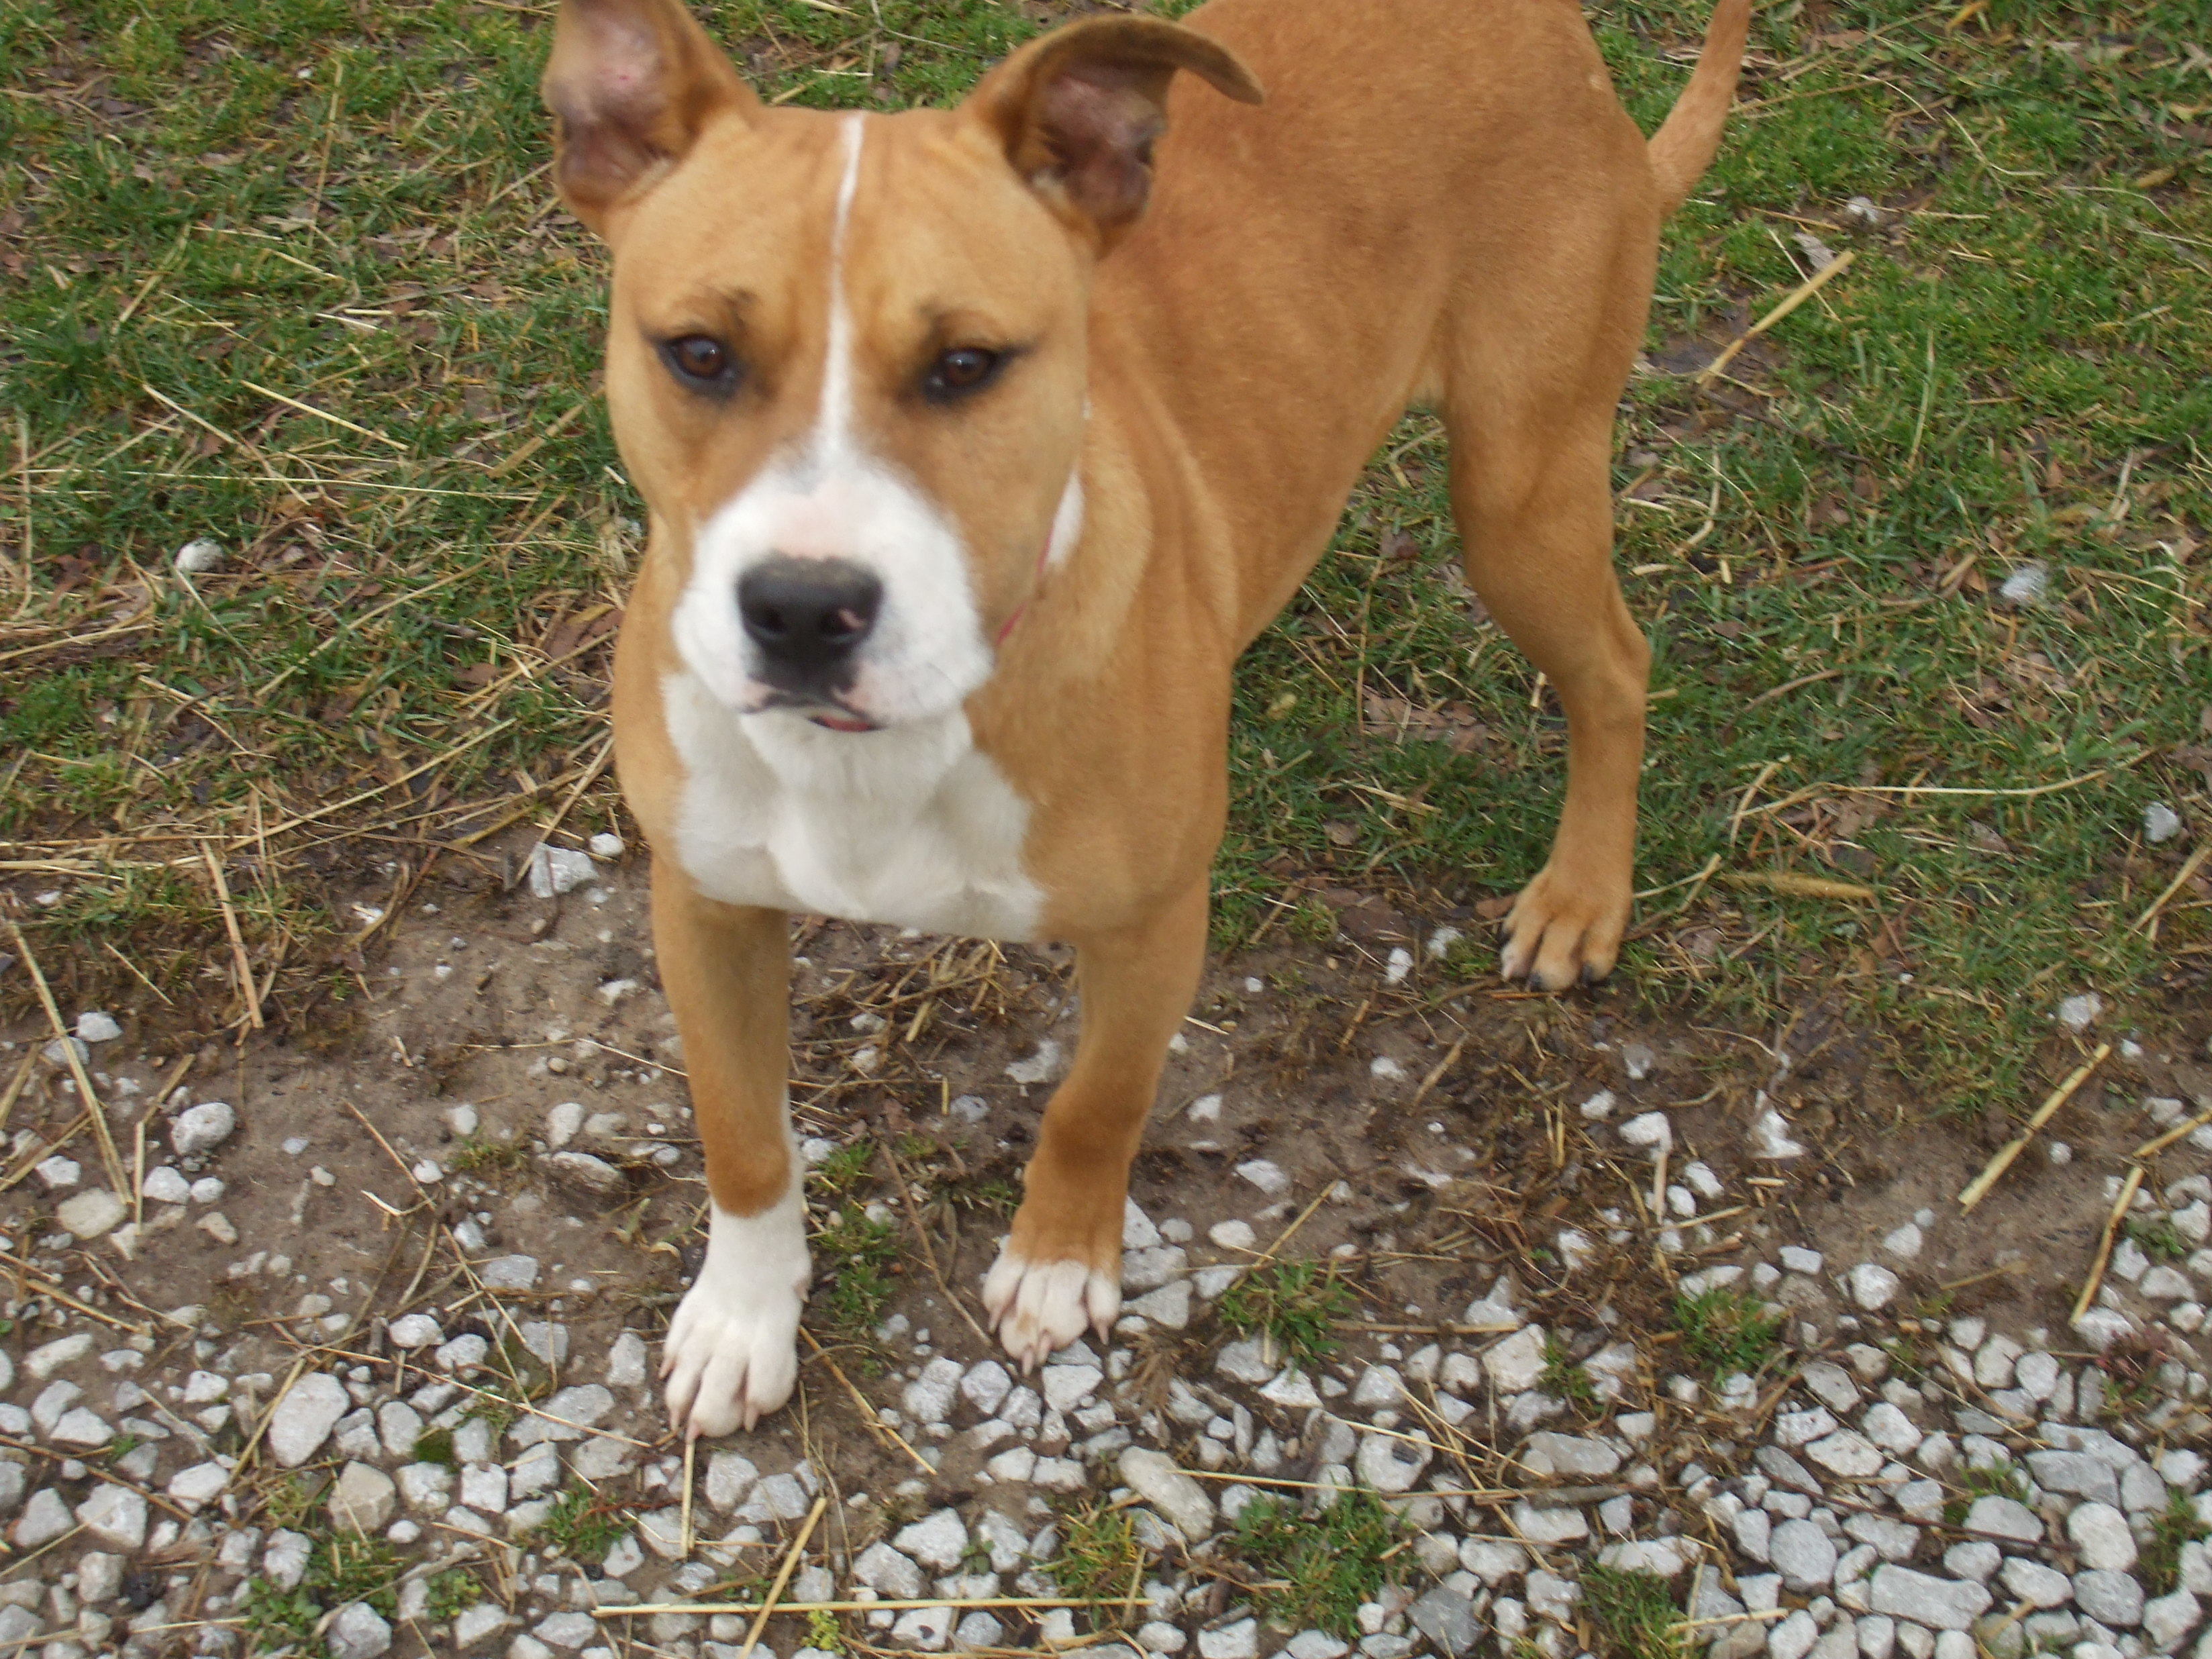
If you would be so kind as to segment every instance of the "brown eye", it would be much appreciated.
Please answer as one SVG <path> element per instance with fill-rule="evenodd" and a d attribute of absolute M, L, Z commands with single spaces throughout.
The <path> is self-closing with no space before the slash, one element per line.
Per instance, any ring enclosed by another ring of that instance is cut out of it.
<path fill-rule="evenodd" d="M 936 360 L 923 380 L 924 394 L 935 401 L 948 400 L 979 389 L 994 377 L 1005 360 L 1001 354 L 983 348 L 957 348 L 945 352 Z"/>
<path fill-rule="evenodd" d="M 733 364 L 728 349 L 720 341 L 704 335 L 690 335 L 666 343 L 663 348 L 665 356 L 676 373 L 684 379 L 704 386 L 721 382 L 729 377 Z"/>

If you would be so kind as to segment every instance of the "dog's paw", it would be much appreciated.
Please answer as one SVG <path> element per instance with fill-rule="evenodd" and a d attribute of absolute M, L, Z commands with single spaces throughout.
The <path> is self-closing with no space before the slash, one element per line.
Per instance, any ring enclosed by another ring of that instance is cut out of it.
<path fill-rule="evenodd" d="M 981 1294 L 988 1316 L 1008 1352 L 1027 1370 L 1043 1362 L 1051 1352 L 1074 1341 L 1089 1328 L 1103 1340 L 1119 1311 L 1121 1299 L 1118 1274 L 1108 1274 L 1082 1260 L 1031 1261 L 1009 1239 L 986 1279 Z"/>
<path fill-rule="evenodd" d="M 1626 880 L 1583 882 L 1563 876 L 1548 866 L 1522 890 L 1501 927 L 1506 939 L 1501 951 L 1500 973 L 1507 980 L 1525 978 L 1539 989 L 1559 990 L 1605 978 L 1614 966 L 1629 914 L 1629 892 Z"/>
<path fill-rule="evenodd" d="M 786 1403 L 796 1382 L 796 1333 L 811 1270 L 799 1182 L 794 1179 L 790 1194 L 766 1212 L 748 1218 L 714 1209 L 707 1256 L 697 1279 L 678 1306 L 665 1341 L 661 1370 L 672 1424 L 690 1437 L 723 1435 L 753 1425 Z"/>

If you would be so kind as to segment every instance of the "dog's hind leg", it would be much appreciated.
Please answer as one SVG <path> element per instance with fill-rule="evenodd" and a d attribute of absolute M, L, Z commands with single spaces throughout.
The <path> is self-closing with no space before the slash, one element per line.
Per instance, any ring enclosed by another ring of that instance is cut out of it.
<path fill-rule="evenodd" d="M 1035 1154 L 1024 1172 L 1025 1196 L 982 1292 L 987 1312 L 1011 1354 L 1030 1366 L 1091 1328 L 1103 1336 L 1119 1311 L 1121 1242 L 1128 1174 L 1171 1042 L 1188 1011 L 1202 970 L 1206 934 L 1206 884 L 1203 871 L 1186 891 L 1137 927 L 1076 940 L 1082 1026 L 1073 1066 L 1045 1109 Z"/>
<path fill-rule="evenodd" d="M 1522 428 L 1492 405 L 1477 417 L 1452 421 L 1452 493 L 1469 580 L 1499 624 L 1556 690 L 1569 725 L 1567 793 L 1548 862 L 1522 891 L 1505 921 L 1501 972 L 1552 989 L 1605 976 L 1613 966 L 1630 911 L 1638 782 L 1642 762 L 1649 647 L 1625 605 L 1613 568 L 1609 459 L 1611 401 L 1568 423 L 1533 419 Z"/>
<path fill-rule="evenodd" d="M 661 1368 L 672 1421 L 691 1435 L 724 1435 L 781 1407 L 796 1381 L 796 1332 L 810 1275 L 800 1168 L 789 1129 L 786 1088 L 788 1054 L 788 923 L 782 911 L 726 905 L 702 898 L 670 860 L 656 860 L 651 890 L 658 965 L 678 1028 L 712 1200 L 706 1260 L 670 1323 Z"/>

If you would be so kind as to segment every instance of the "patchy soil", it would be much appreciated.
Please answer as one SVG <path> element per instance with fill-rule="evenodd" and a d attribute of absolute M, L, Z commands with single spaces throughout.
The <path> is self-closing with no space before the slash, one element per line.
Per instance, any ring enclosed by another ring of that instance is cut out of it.
<path fill-rule="evenodd" d="M 1212 965 L 1170 1067 L 1132 1188 L 1135 1204 L 1168 1234 L 1132 1255 L 1131 1298 L 1190 1273 L 1198 1296 L 1124 1326 L 1115 1378 L 1156 1393 L 1205 1371 L 1228 1332 L 1212 1302 L 1256 1249 L 1330 1263 L 1357 1298 L 1337 1332 L 1346 1376 L 1461 1329 L 1462 1310 L 1502 1281 L 1577 1362 L 1625 1334 L 1643 1354 L 1622 1404 L 1660 1397 L 1680 1279 L 1734 1266 L 1787 1309 L 1800 1354 L 1966 1319 L 2063 1353 L 2071 1302 L 2105 1231 L 2120 1170 L 2161 1118 L 2212 1110 L 2204 1030 L 2126 1038 L 1969 1219 L 1954 1199 L 2008 1130 L 1998 1122 L 1924 1121 L 1875 1034 L 1814 1006 L 1777 1032 L 1735 1033 L 1645 1017 L 1631 986 L 1554 999 L 1466 976 L 1446 930 L 1486 925 L 1467 914 L 1405 915 L 1382 897 L 1330 890 L 1340 931 L 1325 945 L 1274 939 Z M 74 1083 L 46 1058 L 22 1066 L 0 1224 L 8 1233 L 21 1401 L 66 1382 L 131 1440 L 137 1483 L 155 1494 L 193 1458 L 243 1459 L 219 1502 L 229 1524 L 274 1526 L 287 1482 L 254 1427 L 298 1374 L 328 1370 L 362 1403 L 402 1397 L 440 1369 L 392 1331 L 402 1314 L 428 1314 L 441 1345 L 476 1332 L 492 1352 L 389 1429 L 339 1431 L 341 1458 L 421 1459 L 405 1437 L 491 1401 L 508 1417 L 581 1383 L 612 1385 L 596 1486 L 625 1517 L 674 1502 L 684 1468 L 623 1330 L 654 1342 L 696 1259 L 702 1188 L 675 1033 L 653 980 L 644 859 L 630 854 L 556 899 L 467 878 L 416 884 L 349 1007 L 313 1045 L 255 1040 L 175 1054 L 118 1009 L 123 1033 L 88 1050 L 120 1164 L 154 1176 L 131 1220 L 73 1239 L 61 1207 L 108 1183 L 92 1137 L 79 1132 Z M 924 1433 L 899 1404 L 926 1358 L 986 1359 L 977 1298 L 1043 1100 L 1076 1036 L 1066 952 L 927 939 L 807 919 L 795 923 L 794 1100 L 817 1178 L 817 1277 L 799 1398 L 757 1432 L 728 1440 L 764 1474 L 799 1468 L 825 1488 L 840 1559 L 905 1517 L 993 1486 L 994 1443 Z M 154 1565 L 167 1568 L 166 1613 L 182 1630 L 240 1628 L 198 1504 L 156 1503 Z M 562 1602 L 531 1556 L 479 1545 L 434 1502 L 425 1547 L 496 1558 L 484 1589 L 527 1622 Z M 629 1587 L 644 1595 L 771 1571 L 779 1538 L 757 1531 L 702 1578 L 647 1560 Z M 2191 1316 L 2136 1304 L 2117 1275 L 2111 1293 L 2153 1352 L 2200 1367 Z M 210 1152 L 172 1157 L 178 1112 L 207 1100 L 231 1105 L 238 1127 Z M 2149 1195 L 2212 1168 L 2212 1130 L 2182 1138 L 2154 1159 Z M 90 1480 L 86 1458 L 23 1433 L 33 1483 Z M 1845 1273 L 1871 1261 L 1902 1279 L 1878 1322 L 1845 1292 Z M 874 1306 L 847 1220 L 880 1222 L 886 1302 Z M 544 1518 L 522 1499 L 483 1524 L 523 1539 Z M 33 1351 L 77 1328 L 96 1332 L 86 1350 L 33 1365 Z M 218 1406 L 193 1405 L 188 1372 L 228 1378 Z M 416 1597 L 416 1636 L 429 1651 L 450 1635 Z M 1818 1272 L 1776 1270 L 1784 1245 L 1820 1253 Z M 2096 1032 L 2050 1040 L 2054 1076 Z M 9 1052 L 35 1054 L 46 1034 L 17 1028 Z M 332 1447 L 319 1445 L 304 1467 L 335 1473 Z"/>

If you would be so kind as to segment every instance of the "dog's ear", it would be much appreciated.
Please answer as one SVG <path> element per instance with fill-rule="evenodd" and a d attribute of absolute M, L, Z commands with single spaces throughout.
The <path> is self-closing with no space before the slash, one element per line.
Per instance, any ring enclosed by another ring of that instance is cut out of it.
<path fill-rule="evenodd" d="M 1025 44 L 986 76 L 963 107 L 996 137 L 1015 169 L 1060 216 L 1089 234 L 1103 253 L 1137 220 L 1149 194 L 1153 144 L 1164 128 L 1167 91 L 1176 70 L 1189 70 L 1231 99 L 1257 105 L 1262 91 L 1247 68 L 1221 44 L 1192 29 L 1156 19 L 1121 15 L 1082 21 Z"/>
<path fill-rule="evenodd" d="M 541 82 L 541 97 L 556 118 L 556 179 L 563 201 L 589 228 L 605 236 L 611 212 L 645 189 L 688 151 L 711 117 L 722 111 L 757 109 L 759 100 L 679 0 L 562 0 L 550 58 Z"/>

